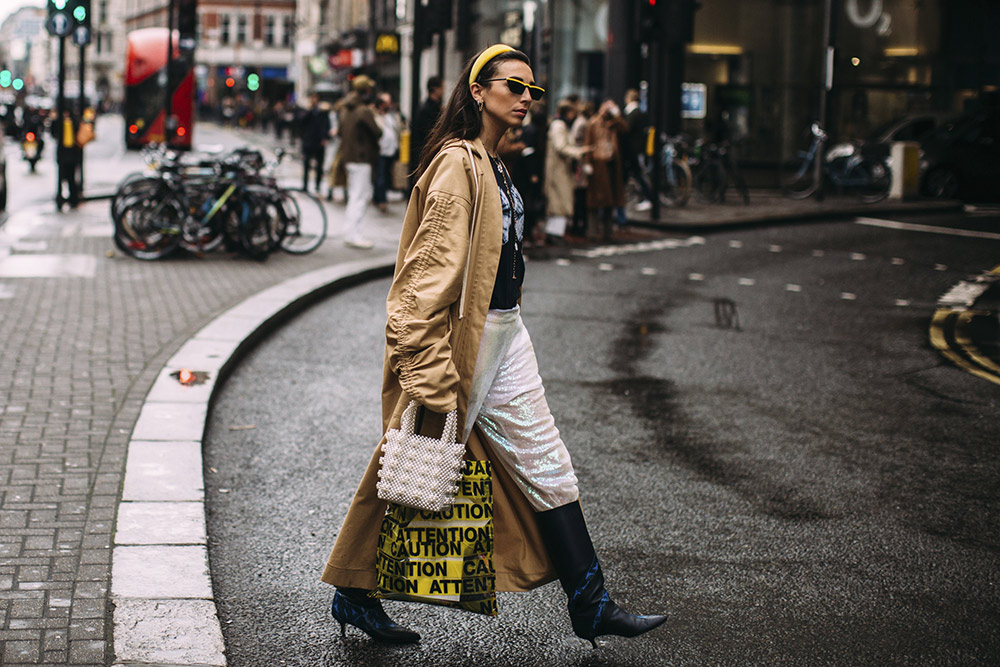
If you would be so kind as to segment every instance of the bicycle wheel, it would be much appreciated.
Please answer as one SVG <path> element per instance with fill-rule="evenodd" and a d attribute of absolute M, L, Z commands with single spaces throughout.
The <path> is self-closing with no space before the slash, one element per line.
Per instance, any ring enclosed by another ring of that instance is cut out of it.
<path fill-rule="evenodd" d="M 700 169 L 694 176 L 694 185 L 697 193 L 702 200 L 711 203 L 718 203 L 724 199 L 727 177 L 724 166 L 716 160 L 703 161 Z"/>
<path fill-rule="evenodd" d="M 326 211 L 322 203 L 316 196 L 304 191 L 287 189 L 281 192 L 287 214 L 287 226 L 280 243 L 281 249 L 292 254 L 307 254 L 317 249 L 326 238 L 328 220 Z"/>
<path fill-rule="evenodd" d="M 181 241 L 180 228 L 183 218 L 183 212 L 178 204 L 170 198 L 155 200 L 141 193 L 120 205 L 124 207 L 115 222 L 114 240 L 117 247 L 127 254 L 138 259 L 149 260 L 161 259 L 173 253 Z"/>
<path fill-rule="evenodd" d="M 799 152 L 797 158 L 788 163 L 783 163 L 779 178 L 779 184 L 782 191 L 786 196 L 795 199 L 806 199 L 816 191 L 817 187 L 813 162 L 805 152 Z"/>
<path fill-rule="evenodd" d="M 888 196 L 891 185 L 891 170 L 885 162 L 879 160 L 865 159 L 848 173 L 848 178 L 861 184 L 856 187 L 857 194 L 864 203 L 874 203 L 880 201 Z"/>
<path fill-rule="evenodd" d="M 692 173 L 686 162 L 675 162 L 670 164 L 669 173 L 666 169 L 661 173 L 657 189 L 661 204 L 668 206 L 674 206 L 681 207 L 686 205 L 690 198 L 692 190 Z"/>

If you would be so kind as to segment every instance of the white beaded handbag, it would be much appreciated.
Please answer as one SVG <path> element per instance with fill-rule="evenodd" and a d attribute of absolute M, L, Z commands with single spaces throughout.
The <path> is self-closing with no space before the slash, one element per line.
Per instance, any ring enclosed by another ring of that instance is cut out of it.
<path fill-rule="evenodd" d="M 447 414 L 441 439 L 420 435 L 414 431 L 419 403 L 411 401 L 401 416 L 400 428 L 386 431 L 378 473 L 377 494 L 380 499 L 413 508 L 435 512 L 443 510 L 454 503 L 462 473 L 465 445 L 456 441 L 457 425 L 457 411 L 452 411 Z"/>

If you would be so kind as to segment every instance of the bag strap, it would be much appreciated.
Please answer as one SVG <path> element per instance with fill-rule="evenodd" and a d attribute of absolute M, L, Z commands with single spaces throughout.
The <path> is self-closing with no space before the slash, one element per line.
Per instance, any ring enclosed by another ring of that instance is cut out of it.
<path fill-rule="evenodd" d="M 462 288 L 460 295 L 459 306 L 459 320 L 464 318 L 465 295 L 467 287 L 472 250 L 472 244 L 474 236 L 480 194 L 479 179 L 477 165 L 472 152 L 471 144 L 467 141 L 462 142 L 469 156 L 474 179 L 475 189 L 473 200 L 472 220 L 470 229 L 469 246 L 463 277 Z"/>
<path fill-rule="evenodd" d="M 423 414 L 426 408 L 417 401 L 411 399 L 401 416 L 400 431 L 406 435 L 413 435 L 419 433 L 422 424 Z M 440 440 L 449 443 L 455 443 L 457 436 L 457 410 L 451 410 L 446 416 Z"/>

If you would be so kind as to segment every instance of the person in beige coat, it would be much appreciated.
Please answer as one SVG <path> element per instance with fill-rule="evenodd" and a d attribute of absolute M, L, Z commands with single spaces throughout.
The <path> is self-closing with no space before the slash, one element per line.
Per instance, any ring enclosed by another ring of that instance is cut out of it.
<path fill-rule="evenodd" d="M 439 437 L 446 412 L 457 411 L 460 432 L 470 458 L 491 460 L 493 472 L 496 589 L 502 591 L 529 591 L 558 577 L 569 598 L 570 617 L 576 635 L 588 639 L 609 634 L 635 636 L 664 622 L 663 616 L 632 616 L 611 602 L 581 513 L 574 469 L 546 404 L 532 345 L 520 317 L 519 302 L 525 267 L 522 255 L 524 205 L 496 151 L 502 134 L 523 121 L 531 102 L 545 92 L 535 85 L 527 56 L 507 46 L 495 44 L 468 62 L 439 123 L 424 148 L 402 230 L 394 277 L 387 300 L 386 344 L 382 396 L 383 429 L 398 428 L 403 410 L 414 399 L 424 410 L 422 433 Z M 394 623 L 370 592 L 376 587 L 376 549 L 386 504 L 378 498 L 376 486 L 380 452 L 377 447 L 352 502 L 321 578 L 336 587 L 330 611 L 344 633 L 349 623 L 381 642 L 410 643 L 420 640 L 420 634 Z"/>
<path fill-rule="evenodd" d="M 571 127 L 578 114 L 577 105 L 567 99 L 558 104 L 556 117 L 549 126 L 545 167 L 545 193 L 547 204 L 546 236 L 549 242 L 558 243 L 565 234 L 568 220 L 573 217 L 576 162 L 582 160 L 590 148 L 576 145 L 572 138 Z"/>

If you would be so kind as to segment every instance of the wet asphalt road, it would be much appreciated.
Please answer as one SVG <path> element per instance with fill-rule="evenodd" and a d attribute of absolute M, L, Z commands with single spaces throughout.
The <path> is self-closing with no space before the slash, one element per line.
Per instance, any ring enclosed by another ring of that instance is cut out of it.
<path fill-rule="evenodd" d="M 272 335 L 240 364 L 222 390 L 212 410 L 205 448 L 211 566 L 232 667 L 284 665 L 914 665 L 996 664 L 1000 659 L 1000 493 L 998 460 L 1000 388 L 945 364 L 926 342 L 936 298 L 958 280 L 999 264 L 1000 242 L 872 228 L 844 222 L 718 233 L 688 247 L 591 259 L 579 257 L 530 262 L 524 306 L 553 413 L 575 460 L 585 508 L 613 596 L 629 610 L 668 613 L 666 626 L 638 640 L 610 639 L 597 651 L 573 637 L 557 583 L 527 594 L 501 594 L 498 619 L 402 603 L 387 603 L 391 615 L 425 635 L 416 648 L 379 648 L 355 629 L 344 642 L 327 612 L 331 589 L 317 579 L 360 475 L 378 439 L 385 279 L 325 300 Z"/>

